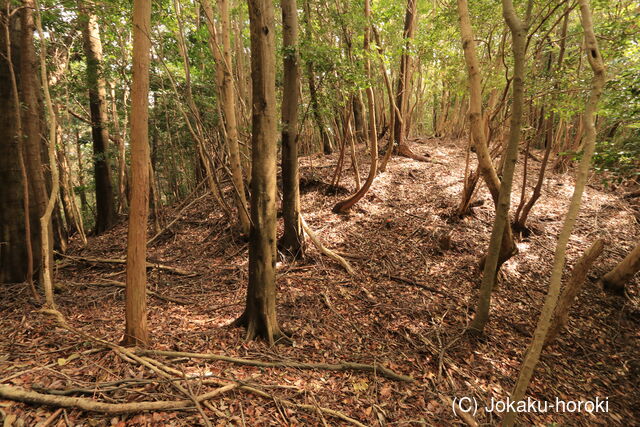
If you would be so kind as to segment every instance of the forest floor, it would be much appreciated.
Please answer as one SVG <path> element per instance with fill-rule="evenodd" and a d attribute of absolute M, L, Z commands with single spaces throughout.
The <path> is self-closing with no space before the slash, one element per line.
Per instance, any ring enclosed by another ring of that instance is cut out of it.
<path fill-rule="evenodd" d="M 269 361 L 377 363 L 416 380 L 407 383 L 381 377 L 378 372 L 307 370 L 283 367 L 263 368 L 209 360 L 153 357 L 185 373 L 253 385 L 273 397 L 264 397 L 236 388 L 213 398 L 204 410 L 215 425 L 334 425 L 346 422 L 312 408 L 319 406 L 340 412 L 367 425 L 460 425 L 463 421 L 454 414 L 448 399 L 474 396 L 481 405 L 475 418 L 481 423 L 496 425 L 501 417 L 481 409 L 493 399 L 505 399 L 511 391 L 545 296 L 557 236 L 573 189 L 571 174 L 548 173 L 542 196 L 530 215 L 531 234 L 518 240 L 519 253 L 504 266 L 492 300 L 491 319 L 481 340 L 461 334 L 472 317 L 481 275 L 477 268 L 479 256 L 487 249 L 494 209 L 484 186 L 477 196 L 485 202 L 474 209 L 474 214 L 457 221 L 450 214 L 458 203 L 464 174 L 463 141 L 428 139 L 412 141 L 415 151 L 432 156 L 425 164 L 396 156 L 348 216 L 332 214 L 331 207 L 346 194 L 336 194 L 320 182 L 329 183 L 338 155 L 305 157 L 302 161 L 303 190 L 302 207 L 306 221 L 328 247 L 346 254 L 357 274 L 350 276 L 338 264 L 320 254 L 310 243 L 305 259 L 278 265 L 278 315 L 283 328 L 291 334 L 293 344 L 270 347 L 264 342 L 245 342 L 243 330 L 226 326 L 242 313 L 247 281 L 247 244 L 238 238 L 207 195 L 198 200 L 149 249 L 148 259 L 187 271 L 189 276 L 156 269 L 149 270 L 149 287 L 159 295 L 182 300 L 181 304 L 148 297 L 152 349 L 209 353 Z M 605 237 L 607 243 L 571 313 L 568 328 L 544 352 L 527 393 L 541 401 L 608 399 L 608 413 L 539 413 L 520 415 L 522 423 L 540 425 L 640 425 L 640 294 L 637 277 L 625 297 L 607 295 L 596 286 L 597 278 L 617 263 L 640 237 L 639 207 L 602 188 L 595 177 L 585 191 L 581 213 L 567 251 L 569 267 L 597 237 Z M 0 382 L 30 389 L 85 389 L 82 396 L 108 402 L 185 399 L 150 370 L 122 360 L 108 350 L 88 354 L 83 351 L 102 346 L 57 325 L 53 318 L 38 312 L 24 285 L 0 286 Z M 55 280 L 64 287 L 56 296 L 58 307 L 72 326 L 114 344 L 121 340 L 124 327 L 124 289 L 91 284 L 125 280 L 123 264 L 87 263 L 60 258 Z M 201 415 L 193 410 L 124 415 L 109 415 L 0 401 L 0 410 L 33 425 L 54 415 L 53 425 L 201 425 Z M 123 222 L 107 234 L 91 238 L 87 247 L 74 242 L 68 254 L 84 257 L 125 258 L 126 226 Z M 189 383 L 194 395 L 216 388 L 194 378 Z M 352 191 L 353 173 L 345 170 L 344 186 Z M 104 384 L 125 379 L 141 379 L 106 389 Z M 167 222 L 175 217 L 174 207 L 163 212 Z M 311 406 L 305 408 L 288 406 L 281 399 Z M 368 163 L 365 156 L 360 160 L 364 178 Z M 443 243 L 442 235 L 451 235 L 450 247 Z M 517 206 L 519 189 L 512 202 Z"/>

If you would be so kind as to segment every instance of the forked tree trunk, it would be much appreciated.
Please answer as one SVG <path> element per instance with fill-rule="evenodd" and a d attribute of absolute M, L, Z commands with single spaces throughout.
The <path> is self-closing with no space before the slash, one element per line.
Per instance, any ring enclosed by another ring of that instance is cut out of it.
<path fill-rule="evenodd" d="M 626 283 L 640 270 L 640 244 L 638 244 L 615 268 L 603 276 L 602 280 L 605 288 L 622 295 L 624 292 Z"/>
<path fill-rule="evenodd" d="M 469 15 L 467 0 L 458 0 L 458 7 L 463 47 L 469 82 L 469 112 L 470 134 L 471 141 L 475 149 L 478 160 L 478 167 L 490 192 L 496 208 L 496 216 L 499 209 L 499 197 L 501 183 L 495 168 L 489 151 L 487 137 L 482 120 L 482 94 L 480 66 L 476 55 L 475 42 Z M 501 243 L 499 247 L 499 256 L 494 272 L 495 276 L 503 263 L 517 253 L 517 248 L 514 241 L 511 228 L 508 220 L 501 237 Z M 479 265 L 483 270 L 487 260 L 483 256 Z"/>
<path fill-rule="evenodd" d="M 245 311 L 233 324 L 247 327 L 247 339 L 262 337 L 272 345 L 283 336 L 276 318 L 276 181 L 277 139 L 275 80 L 275 45 L 274 6 L 272 0 L 248 0 L 249 10 L 251 43 L 252 103 L 252 159 L 251 182 L 251 223 L 249 247 L 249 279 Z"/>
<path fill-rule="evenodd" d="M 283 62 L 284 74 L 282 104 L 282 174 L 284 231 L 282 239 L 282 245 L 292 256 L 300 256 L 303 249 L 303 232 L 300 217 L 300 203 L 298 157 L 298 96 L 300 89 L 299 70 L 297 8 L 296 0 L 281 0 L 283 31 Z M 344 154 L 344 147 L 340 152 Z"/>
<path fill-rule="evenodd" d="M 123 344 L 131 346 L 145 346 L 148 342 L 148 333 L 146 311 L 146 267 L 147 225 L 149 210 L 149 173 L 150 155 L 148 127 L 149 114 L 148 107 L 150 55 L 151 13 L 151 0 L 133 0 L 133 56 L 130 123 L 131 127 L 130 141 L 131 161 L 131 182 L 127 248 L 127 264 L 125 306 L 126 327 Z"/>
<path fill-rule="evenodd" d="M 368 104 L 369 126 L 369 145 L 371 160 L 369 173 L 365 182 L 359 190 L 353 195 L 347 199 L 339 202 L 333 207 L 333 212 L 338 213 L 346 213 L 367 193 L 377 174 L 378 156 L 378 146 L 375 113 L 375 104 L 373 90 L 370 85 L 366 90 Z M 369 0 L 365 0 L 365 20 L 364 43 L 363 47 L 366 54 L 369 48 L 371 29 L 370 18 L 370 5 Z M 371 70 L 369 57 L 366 55 L 365 64 L 365 70 L 368 78 L 371 78 Z"/>
<path fill-rule="evenodd" d="M 501 248 L 504 237 L 510 229 L 509 218 L 509 212 L 513 177 L 517 160 L 521 129 L 521 124 L 524 96 L 525 59 L 525 47 L 527 32 L 527 28 L 517 16 L 510 0 L 503 0 L 503 15 L 510 29 L 512 36 L 512 47 L 514 58 L 514 68 L 511 117 L 509 138 L 504 157 L 503 175 L 500 184 L 496 213 L 487 256 L 485 260 L 477 310 L 470 326 L 470 331 L 482 333 L 489 318 L 489 313 L 491 294 L 496 281 L 497 270 L 501 257 Z M 479 141 L 484 140 L 484 132 L 479 111 L 474 107 L 473 119 L 476 123 L 476 133 L 479 137 Z M 471 76 L 474 70 L 469 70 Z"/>
<path fill-rule="evenodd" d="M 83 1 L 78 1 L 79 19 L 82 27 L 83 43 L 87 66 L 87 81 L 89 89 L 89 100 L 93 143 L 96 208 L 96 215 L 95 230 L 96 234 L 100 234 L 112 227 L 116 220 L 115 201 L 111 179 L 109 156 L 109 136 L 107 126 L 107 111 L 106 86 L 102 66 L 102 47 L 96 14 L 87 10 Z"/>
<path fill-rule="evenodd" d="M 596 130 L 594 120 L 598 102 L 603 90 L 605 79 L 605 73 L 603 61 L 600 53 L 596 37 L 593 31 L 592 16 L 588 0 L 579 0 L 584 35 L 588 60 L 594 74 L 591 91 L 584 113 L 585 130 L 584 141 L 584 152 L 576 174 L 576 182 L 565 220 L 558 238 L 548 291 L 531 343 L 524 358 L 516 384 L 511 395 L 511 401 L 517 402 L 523 399 L 535 368 L 539 360 L 545 339 L 549 330 L 552 318 L 558 299 L 563 271 L 565 262 L 566 248 L 579 212 L 582 196 L 587 180 L 592 157 L 595 149 Z M 503 426 L 510 427 L 515 424 L 516 412 L 508 412 L 503 421 Z M 503 4 L 508 3 L 512 14 L 516 15 L 509 0 L 503 0 Z"/>

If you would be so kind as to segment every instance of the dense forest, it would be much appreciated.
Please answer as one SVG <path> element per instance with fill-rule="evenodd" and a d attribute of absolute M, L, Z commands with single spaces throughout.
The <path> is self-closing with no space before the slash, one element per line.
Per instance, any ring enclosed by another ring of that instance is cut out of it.
<path fill-rule="evenodd" d="M 636 0 L 339 0 L 324 2 L 316 0 L 0 0 L 0 412 L 5 426 L 187 425 L 640 425 L 640 107 L 640 3 Z"/>

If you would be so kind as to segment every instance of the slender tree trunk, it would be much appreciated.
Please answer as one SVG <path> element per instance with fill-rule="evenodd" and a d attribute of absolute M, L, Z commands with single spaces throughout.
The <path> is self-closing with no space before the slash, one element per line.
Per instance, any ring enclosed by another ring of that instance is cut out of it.
<path fill-rule="evenodd" d="M 118 152 L 118 189 L 119 209 L 120 213 L 124 213 L 128 206 L 128 202 L 126 192 L 126 164 L 125 143 L 123 135 L 120 128 L 120 122 L 117 108 L 115 84 L 111 83 L 110 87 L 111 91 L 111 107 L 112 121 L 114 126 L 115 136 Z M 126 95 L 122 97 L 126 100 Z"/>
<path fill-rule="evenodd" d="M 40 11 L 38 0 L 34 1 L 35 9 L 35 20 L 36 26 L 41 43 L 40 50 L 40 73 L 48 119 L 49 134 L 47 147 L 48 157 L 51 173 L 51 190 L 45 210 L 40 219 L 42 263 L 42 285 L 44 289 L 46 305 L 50 308 L 55 308 L 53 293 L 53 248 L 52 217 L 53 211 L 58 198 L 59 186 L 58 166 L 57 166 L 55 153 L 57 130 L 57 121 L 49 91 L 46 62 L 47 48 L 41 22 Z"/>
<path fill-rule="evenodd" d="M 410 95 L 409 83 L 411 78 L 411 58 L 410 51 L 417 18 L 417 0 L 407 0 L 406 14 L 405 16 L 403 37 L 405 41 L 404 48 L 400 61 L 400 69 L 397 83 L 396 102 L 399 111 L 392 111 L 396 116 L 394 121 L 393 138 L 398 147 L 398 154 L 415 160 L 424 161 L 428 160 L 425 156 L 414 154 L 406 142 L 406 135 L 408 134 L 409 116 L 408 106 Z"/>
<path fill-rule="evenodd" d="M 300 219 L 300 203 L 298 157 L 298 96 L 300 90 L 299 69 L 297 8 L 296 0 L 281 0 L 283 31 L 283 61 L 284 75 L 282 105 L 282 174 L 284 233 L 282 239 L 282 245 L 289 253 L 295 256 L 300 255 L 303 248 L 303 232 Z"/>
<path fill-rule="evenodd" d="M 149 167 L 150 161 L 148 127 L 149 114 L 148 107 L 150 55 L 151 13 L 151 0 L 133 0 L 133 71 L 131 95 L 131 132 L 130 140 L 131 162 L 131 194 L 129 214 L 127 250 L 126 303 L 125 313 L 126 319 L 125 337 L 122 344 L 146 346 L 148 342 L 148 333 L 146 313 L 146 257 L 147 225 L 149 209 Z"/>
<path fill-rule="evenodd" d="M 571 275 L 567 282 L 555 308 L 552 322 L 545 340 L 544 346 L 551 344 L 560 332 L 567 324 L 570 309 L 583 286 L 589 270 L 593 264 L 601 254 L 604 248 L 604 241 L 598 238 L 584 253 L 576 263 L 572 270 Z"/>
<path fill-rule="evenodd" d="M 333 208 L 333 212 L 338 213 L 346 213 L 367 193 L 377 174 L 378 156 L 378 146 L 376 125 L 375 112 L 375 103 L 373 90 L 370 85 L 366 90 L 368 104 L 369 126 L 369 145 L 371 160 L 369 173 L 365 182 L 359 190 L 348 199 L 338 202 Z M 370 19 L 370 5 L 369 0 L 365 0 L 364 10 L 365 14 L 365 20 L 364 41 L 363 48 L 365 53 L 369 53 L 370 45 L 371 26 Z M 371 79 L 371 69 L 369 57 L 365 55 L 365 70 L 369 79 Z"/>
<path fill-rule="evenodd" d="M 314 64 L 312 59 L 306 59 L 306 70 L 311 104 L 312 114 L 320 135 L 322 147 L 324 154 L 330 154 L 333 152 L 333 148 L 320 109 L 315 79 Z M 311 23 L 311 15 L 310 0 L 304 0 L 304 8 L 305 36 L 308 41 L 311 41 L 313 37 Z"/>
<path fill-rule="evenodd" d="M 276 317 L 276 187 L 277 135 L 275 81 L 275 43 L 274 6 L 272 0 L 249 0 L 250 31 L 251 37 L 252 111 L 252 159 L 251 182 L 251 223 L 249 247 L 249 279 L 245 311 L 236 321 L 235 325 L 247 327 L 247 339 L 262 337 L 272 345 L 283 336 Z"/>
<path fill-rule="evenodd" d="M 497 213 L 499 206 L 499 198 L 501 182 L 495 169 L 488 147 L 488 141 L 482 121 L 482 92 L 480 66 L 476 55 L 475 42 L 469 15 L 467 0 L 458 0 L 458 7 L 463 47 L 469 82 L 469 111 L 470 137 L 478 158 L 478 168 L 483 177 L 492 196 Z M 514 255 L 517 251 L 510 225 L 507 223 L 501 236 L 500 253 L 495 270 L 496 276 L 501 265 Z M 484 269 L 486 258 L 482 258 L 479 266 Z"/>
<path fill-rule="evenodd" d="M 593 31 L 592 16 L 588 0 L 579 0 L 581 14 L 588 60 L 594 74 L 590 96 L 586 106 L 584 115 L 585 129 L 585 150 L 578 168 L 574 190 L 563 225 L 558 238 L 547 296 L 538 321 L 531 344 L 526 352 L 516 384 L 511 395 L 511 400 L 517 402 L 523 399 L 536 366 L 539 360 L 543 345 L 548 332 L 560 292 L 561 282 L 565 262 L 566 248 L 579 212 L 582 196 L 587 180 L 592 157 L 595 149 L 596 130 L 594 120 L 598 102 L 602 93 L 605 82 L 605 70 L 596 37 Z M 503 420 L 503 426 L 510 427 L 515 424 L 516 412 L 508 412 Z"/>
<path fill-rule="evenodd" d="M 626 283 L 633 278 L 633 277 L 640 269 L 640 244 L 638 244 L 615 268 L 603 276 L 602 280 L 605 288 L 613 291 L 619 294 L 623 294 L 624 292 Z"/>
<path fill-rule="evenodd" d="M 78 1 L 79 22 L 82 26 L 83 44 L 87 65 L 87 81 L 89 89 L 89 99 L 93 144 L 95 185 L 96 189 L 96 214 L 95 233 L 100 234 L 112 227 L 116 220 L 115 200 L 112 186 L 109 156 L 109 136 L 107 126 L 107 111 L 106 86 L 102 66 L 102 47 L 97 19 L 94 13 L 86 9 L 84 2 Z"/>
<path fill-rule="evenodd" d="M 206 22 L 211 39 L 210 43 L 213 55 L 216 60 L 216 68 L 220 105 L 224 121 L 224 133 L 229 151 L 231 175 L 235 189 L 235 199 L 238 212 L 238 221 L 242 234 L 248 235 L 250 223 L 247 207 L 247 203 L 240 154 L 237 124 L 235 84 L 233 79 L 230 36 L 231 29 L 230 24 L 228 0 L 217 0 L 220 17 L 220 23 L 221 29 L 219 37 L 213 19 L 213 9 L 208 0 L 202 0 L 203 7 L 206 17 Z M 221 38 L 221 47 L 218 38 Z"/>
<path fill-rule="evenodd" d="M 509 218 L 509 212 L 513 177 L 518 156 L 518 148 L 520 139 L 522 114 L 524 94 L 525 60 L 525 47 L 527 32 L 526 25 L 518 18 L 510 0 L 503 0 L 503 15 L 511 31 L 512 37 L 512 47 L 514 58 L 514 69 L 511 118 L 509 138 L 504 156 L 504 166 L 502 179 L 500 183 L 496 213 L 488 251 L 484 264 L 483 273 L 477 310 L 470 326 L 470 331 L 482 333 L 489 318 L 489 312 L 491 295 L 495 282 L 501 255 L 501 247 L 504 240 L 505 231 L 510 229 Z M 480 114 L 473 114 L 476 121 L 477 133 L 483 140 L 484 134 Z"/>

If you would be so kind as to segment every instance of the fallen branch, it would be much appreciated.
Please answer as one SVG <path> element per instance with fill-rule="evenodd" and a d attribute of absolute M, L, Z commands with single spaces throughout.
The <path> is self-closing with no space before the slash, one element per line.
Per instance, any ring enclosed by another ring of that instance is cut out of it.
<path fill-rule="evenodd" d="M 407 382 L 412 382 L 413 378 L 395 372 L 383 366 L 375 364 L 373 365 L 350 362 L 343 362 L 335 364 L 323 363 L 287 362 L 276 362 L 239 358 L 209 353 L 196 353 L 172 351 L 152 350 L 140 350 L 136 353 L 141 356 L 148 355 L 153 355 L 169 357 L 183 357 L 207 360 L 217 360 L 241 365 L 270 368 L 285 367 L 287 368 L 327 370 L 338 371 L 355 371 L 372 372 L 389 379 Z"/>
<path fill-rule="evenodd" d="M 325 247 L 314 232 L 310 229 L 303 217 L 300 215 L 301 224 L 303 229 L 311 239 L 313 243 L 319 251 L 328 257 L 338 262 L 350 275 L 354 275 L 355 273 L 353 269 L 349 263 L 342 257 L 336 253 Z"/>
<path fill-rule="evenodd" d="M 389 276 L 389 278 L 397 282 L 405 283 L 408 284 L 424 289 L 428 290 L 434 293 L 437 293 L 441 295 L 448 296 L 446 293 L 436 288 L 434 288 L 424 284 L 416 282 L 416 281 L 398 276 Z"/>
<path fill-rule="evenodd" d="M 35 404 L 66 408 L 76 408 L 91 412 L 97 412 L 111 414 L 134 413 L 149 411 L 172 410 L 190 408 L 194 406 L 194 402 L 190 400 L 162 401 L 146 402 L 115 403 L 106 403 L 87 398 L 44 394 L 15 387 L 6 385 L 0 385 L 0 398 L 28 403 Z M 210 392 L 195 397 L 196 402 L 202 402 L 230 390 L 238 387 L 238 383 L 229 383 Z"/>
<path fill-rule="evenodd" d="M 54 316 L 62 327 L 89 340 L 103 344 L 111 349 L 124 360 L 130 362 L 136 362 L 150 369 L 160 376 L 171 381 L 178 379 L 191 379 L 184 377 L 183 373 L 170 368 L 158 361 L 144 357 L 139 356 L 128 349 L 93 336 L 75 328 L 68 324 L 65 318 L 59 311 L 50 309 L 42 309 L 41 312 Z M 200 402 L 214 397 L 213 393 L 219 394 L 224 391 L 236 388 L 267 398 L 281 405 L 303 409 L 315 412 L 319 411 L 360 427 L 365 427 L 365 425 L 339 411 L 307 404 L 300 404 L 274 396 L 262 390 L 236 382 L 232 383 L 223 383 L 217 380 L 216 384 L 222 387 L 197 397 L 188 396 L 192 399 L 186 401 L 198 408 L 206 424 L 210 423 L 200 407 Z M 93 409 L 85 409 L 86 411 L 102 412 L 95 409 L 98 406 L 91 403 L 99 404 L 103 408 L 107 408 L 102 405 L 112 405 L 88 399 L 60 396 L 50 396 L 2 385 L 0 385 L 0 396 L 12 400 L 56 406 L 63 406 L 55 401 L 67 404 L 78 404 L 78 406 L 67 406 L 83 409 L 82 405 L 89 404 Z M 183 387 L 176 384 L 172 384 L 181 392 L 189 394 Z M 180 378 L 172 378 L 170 373 L 177 374 Z M 134 402 L 139 404 L 143 403 L 152 404 L 157 402 Z M 35 397 L 33 393 L 45 397 L 41 401 L 39 396 Z M 37 400 L 25 400 L 27 399 L 39 399 Z M 174 404 L 181 401 L 173 401 Z"/>
<path fill-rule="evenodd" d="M 194 199 L 183 207 L 180 210 L 175 216 L 173 220 L 166 225 L 163 229 L 159 231 L 152 237 L 147 241 L 148 245 L 152 244 L 156 239 L 176 223 L 180 218 L 185 210 L 186 210 L 190 207 L 195 203 L 203 198 L 209 194 L 205 192 L 205 194 L 201 196 Z"/>
<path fill-rule="evenodd" d="M 75 261 L 91 263 L 121 264 L 126 264 L 126 259 L 108 258 L 100 258 L 84 257 L 74 256 L 63 254 L 59 252 L 55 252 L 56 254 L 61 256 Z M 162 270 L 168 271 L 175 274 L 180 275 L 192 277 L 198 275 L 193 273 L 180 269 L 176 267 L 172 267 L 164 264 L 158 263 L 147 262 L 147 268 L 154 268 Z"/>
<path fill-rule="evenodd" d="M 184 300 L 162 295 L 154 291 L 147 289 L 147 294 L 155 297 L 162 300 L 182 305 L 187 305 L 191 303 Z M 83 285 L 105 287 L 113 287 L 126 288 L 126 284 L 123 282 L 112 280 L 104 279 L 104 282 L 99 282 L 87 283 Z"/>

